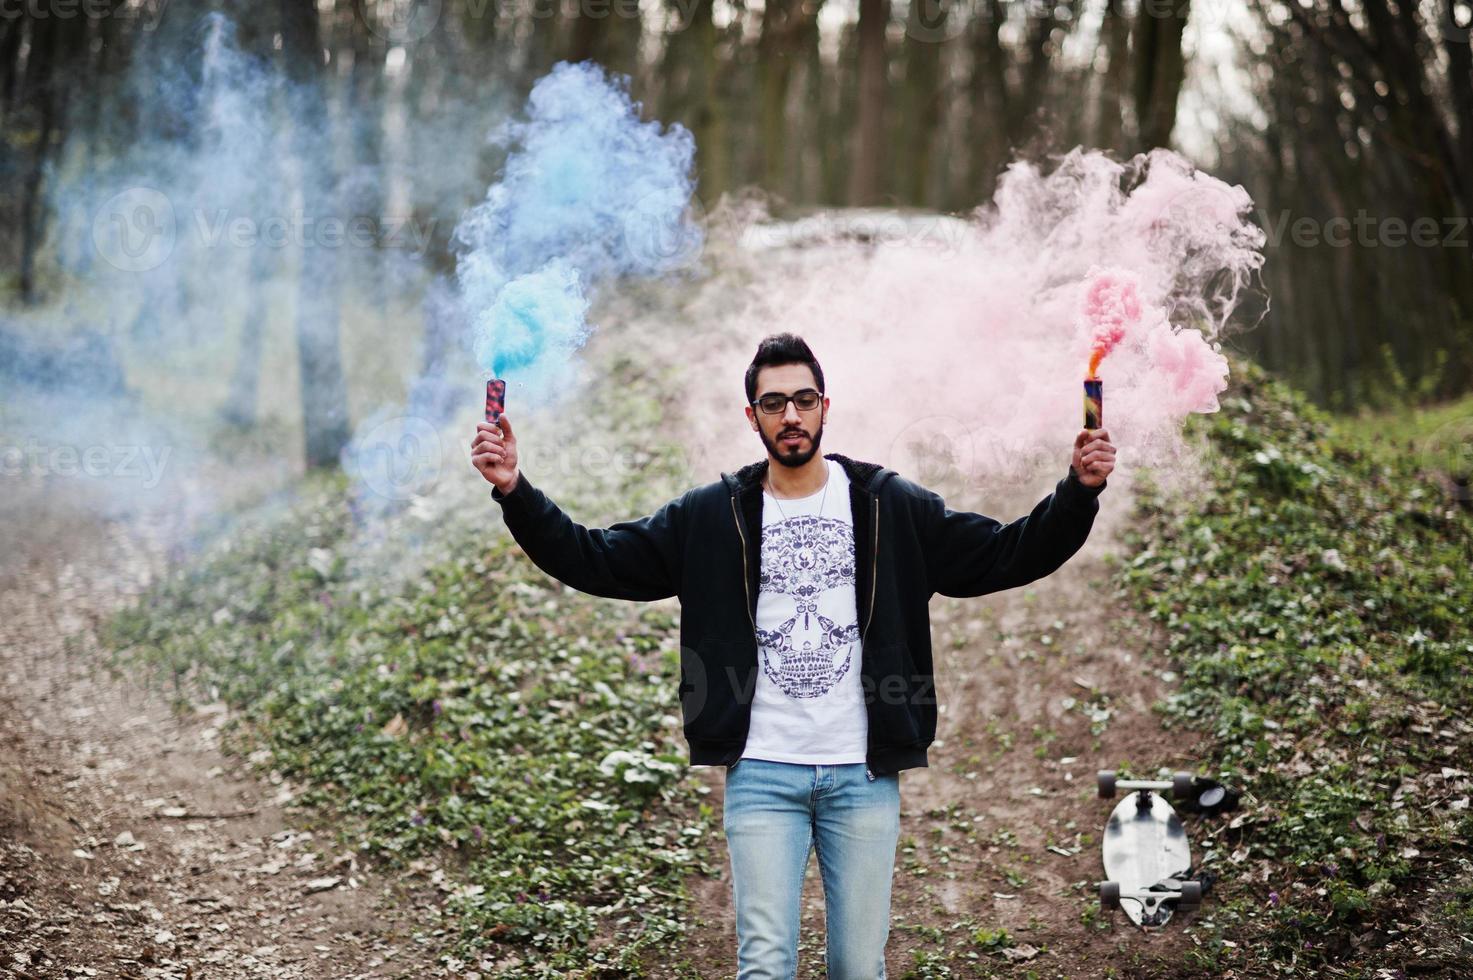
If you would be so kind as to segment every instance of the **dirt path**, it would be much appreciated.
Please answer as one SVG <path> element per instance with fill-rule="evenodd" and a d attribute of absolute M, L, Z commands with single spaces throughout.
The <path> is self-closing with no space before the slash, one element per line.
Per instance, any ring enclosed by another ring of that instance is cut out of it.
<path fill-rule="evenodd" d="M 1020 975 L 1087 977 L 1169 975 L 1192 941 L 1190 922 L 1150 936 L 1132 930 L 1124 917 L 1086 917 L 1100 876 L 1099 835 L 1110 807 L 1095 794 L 1094 771 L 1130 761 L 1136 768 L 1195 765 L 1188 737 L 1164 733 L 1150 706 L 1172 687 L 1164 663 L 1147 655 L 1152 640 L 1122 628 L 1107 557 L 1121 553 L 1118 531 L 1129 515 L 1128 488 L 1122 478 L 1109 487 L 1089 542 L 1061 571 L 1032 585 L 980 599 L 934 599 L 932 632 L 942 712 L 928 768 L 903 772 L 901 841 L 896 863 L 887 971 L 892 980 L 906 976 L 942 947 L 971 949 L 977 959 L 956 958 L 949 966 L 959 976 Z M 694 879 L 699 926 L 684 953 L 706 978 L 735 974 L 735 930 L 728 865 L 717 879 Z M 810 858 L 805 886 L 799 977 L 821 977 L 824 936 L 822 889 L 816 859 Z M 978 509 L 1002 518 L 1027 513 L 1036 499 L 1015 498 Z M 1008 951 L 967 940 L 972 929 L 1006 930 Z M 713 789 L 712 804 L 720 814 L 721 776 L 702 770 Z M 713 852 L 727 861 L 723 842 Z"/>
<path fill-rule="evenodd" d="M 312 813 L 287 809 L 292 786 L 248 773 L 243 760 L 222 755 L 217 742 L 224 706 L 206 706 L 190 719 L 178 720 L 161 697 L 102 668 L 90 632 L 104 614 L 135 595 L 155 572 L 179 530 L 177 514 L 135 514 L 127 521 L 98 518 L 93 491 L 63 482 L 7 480 L 3 519 L 7 543 L 0 561 L 0 621 L 6 625 L 0 669 L 0 976 L 329 977 L 434 975 L 438 901 L 432 888 L 410 895 L 332 844 L 330 833 L 312 829 Z"/>

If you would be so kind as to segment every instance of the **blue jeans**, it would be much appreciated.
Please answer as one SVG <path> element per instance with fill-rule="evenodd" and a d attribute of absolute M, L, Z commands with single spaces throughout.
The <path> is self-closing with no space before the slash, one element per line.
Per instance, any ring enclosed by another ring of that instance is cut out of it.
<path fill-rule="evenodd" d="M 884 950 L 890 926 L 891 883 L 899 831 L 899 774 L 871 777 L 865 764 L 803 765 L 745 758 L 726 770 L 723 824 L 731 859 L 737 926 L 739 980 L 792 980 L 796 975 L 802 886 L 810 848 L 817 851 L 826 906 L 828 980 L 885 980 Z"/>

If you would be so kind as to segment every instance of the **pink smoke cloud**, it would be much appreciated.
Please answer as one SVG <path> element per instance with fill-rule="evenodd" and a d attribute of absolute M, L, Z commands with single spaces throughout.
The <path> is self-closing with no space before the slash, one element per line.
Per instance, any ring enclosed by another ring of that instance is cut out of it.
<path fill-rule="evenodd" d="M 848 211 L 823 212 L 798 222 L 770 223 L 750 200 L 711 208 L 710 278 L 683 301 L 682 320 L 700 327 L 680 349 L 687 384 L 685 429 L 703 454 L 691 474 L 700 480 L 763 455 L 742 414 L 741 376 L 762 335 L 786 329 L 805 337 L 824 367 L 831 405 L 823 448 L 881 462 L 926 483 L 938 459 L 977 489 L 1061 471 L 1082 421 L 1080 384 L 1085 361 L 1097 340 L 1111 346 L 1105 385 L 1105 422 L 1121 454 L 1116 471 L 1176 458 L 1182 449 L 1181 425 L 1188 412 L 1211 411 L 1226 380 L 1226 361 L 1213 345 L 1235 325 L 1232 312 L 1255 290 L 1265 236 L 1252 222 L 1250 197 L 1162 149 L 1123 163 L 1101 153 L 1075 149 L 1047 168 L 1016 162 L 1002 175 L 993 202 L 964 217 Z"/>

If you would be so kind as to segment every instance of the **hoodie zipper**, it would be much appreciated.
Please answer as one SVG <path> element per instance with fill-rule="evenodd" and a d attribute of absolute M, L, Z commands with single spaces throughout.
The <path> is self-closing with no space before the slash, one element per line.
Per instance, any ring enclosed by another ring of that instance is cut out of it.
<path fill-rule="evenodd" d="M 746 600 L 746 607 L 755 633 L 755 620 L 752 614 L 749 581 L 746 541 L 743 526 L 737 508 L 737 495 L 731 495 L 731 502 L 732 511 L 741 542 L 741 547 L 743 566 L 743 578 L 744 596 Z"/>
<path fill-rule="evenodd" d="M 873 523 L 874 531 L 872 558 L 871 589 L 870 606 L 866 618 L 866 623 L 861 632 L 861 645 L 867 639 L 874 612 L 878 563 L 878 517 L 879 513 L 878 502 L 878 492 L 874 496 Z M 866 775 L 869 781 L 873 782 L 876 778 L 871 765 L 866 764 Z"/>
<path fill-rule="evenodd" d="M 877 562 L 879 533 L 878 526 L 878 494 L 874 498 L 874 510 L 872 523 L 874 527 L 874 541 L 872 553 L 873 562 L 871 579 L 872 589 L 870 600 L 870 606 L 862 636 L 867 636 L 874 612 L 878 561 Z"/>

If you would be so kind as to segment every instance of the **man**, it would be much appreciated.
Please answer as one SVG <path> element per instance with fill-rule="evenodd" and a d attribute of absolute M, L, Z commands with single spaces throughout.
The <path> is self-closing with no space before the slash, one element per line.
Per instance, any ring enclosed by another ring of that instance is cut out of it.
<path fill-rule="evenodd" d="M 747 420 L 766 448 L 766 458 L 685 493 L 647 517 L 593 530 L 575 523 L 518 471 L 516 438 L 509 420 L 478 424 L 471 461 L 489 482 L 511 534 L 540 569 L 576 589 L 602 596 L 646 601 L 681 597 L 681 688 L 684 729 L 693 765 L 725 765 L 724 827 L 732 866 L 740 980 L 795 977 L 802 883 L 810 848 L 817 851 L 825 894 L 828 976 L 833 980 L 884 980 L 894 856 L 899 830 L 899 771 L 925 765 L 937 722 L 927 606 L 932 595 L 977 596 L 1026 584 L 1056 570 L 1085 543 L 1116 454 L 1105 429 L 1078 433 L 1069 472 L 1027 517 L 1005 524 L 976 513 L 951 511 L 939 496 L 882 466 L 819 450 L 828 411 L 822 369 L 806 343 L 790 333 L 764 338 L 745 376 Z"/>

